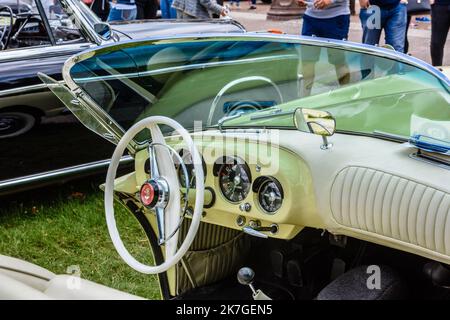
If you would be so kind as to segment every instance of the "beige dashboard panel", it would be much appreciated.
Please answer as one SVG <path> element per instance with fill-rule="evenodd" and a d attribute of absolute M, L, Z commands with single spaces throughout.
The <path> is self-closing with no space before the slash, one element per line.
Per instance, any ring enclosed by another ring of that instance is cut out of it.
<path fill-rule="evenodd" d="M 259 209 L 253 192 L 244 200 L 252 204 L 252 211 L 242 213 L 238 204 L 228 203 L 219 193 L 217 178 L 212 173 L 212 163 L 207 161 L 207 176 L 205 185 L 214 188 L 218 200 L 212 208 L 205 210 L 203 221 L 237 229 L 236 217 L 242 215 L 249 219 L 258 219 L 265 225 L 276 222 L 280 227 L 280 233 L 271 236 L 284 239 L 291 239 L 304 227 L 313 227 L 402 250 L 450 264 L 450 170 L 415 159 L 411 155 L 415 149 L 395 142 L 368 137 L 343 134 L 336 134 L 329 139 L 333 147 L 327 150 L 321 150 L 321 137 L 292 130 L 281 130 L 276 133 L 280 139 L 270 147 L 278 149 L 279 171 L 269 173 L 280 181 L 286 193 L 283 208 L 273 215 L 264 214 Z M 206 154 L 207 145 L 215 151 L 214 160 L 225 152 L 245 159 L 251 153 L 249 145 L 258 144 L 263 147 L 267 134 L 226 131 L 226 139 L 233 139 L 232 151 L 215 142 L 214 138 L 223 137 L 224 133 L 217 131 L 208 131 L 195 134 L 194 139 L 201 153 Z M 136 155 L 136 177 L 137 189 L 147 177 L 143 170 L 147 154 L 145 150 Z M 249 164 L 253 179 L 259 176 L 269 174 L 263 169 L 258 173 L 254 162 Z"/>
<path fill-rule="evenodd" d="M 233 139 L 229 141 L 225 141 L 218 135 L 203 134 L 201 139 L 193 138 L 206 163 L 206 173 L 205 186 L 213 189 L 215 193 L 215 204 L 210 208 L 205 208 L 202 221 L 240 230 L 244 227 L 236 222 L 239 216 L 245 217 L 245 225 L 249 225 L 250 221 L 257 221 L 262 227 L 268 227 L 274 223 L 278 225 L 278 232 L 274 234 L 268 234 L 272 237 L 284 239 L 290 239 L 297 235 L 306 224 L 313 223 L 317 218 L 311 176 L 307 165 L 294 153 L 278 146 L 279 145 L 253 139 L 248 135 L 241 139 Z M 277 179 L 283 188 L 284 194 L 283 204 L 279 210 L 272 214 L 264 212 L 258 202 L 257 192 L 251 190 L 245 199 L 236 203 L 229 202 L 221 192 L 218 182 L 219 178 L 213 174 L 214 163 L 225 156 L 243 159 L 249 168 L 253 184 L 258 177 L 269 177 Z M 142 150 L 136 156 L 136 191 L 144 181 L 149 178 L 143 169 L 148 155 L 147 150 Z M 176 136 L 166 140 L 176 150 L 180 150 L 184 146 L 177 144 L 181 141 Z M 244 203 L 250 204 L 250 211 L 242 211 L 239 206 Z M 293 212 L 302 212 L 302 214 L 293 214 Z"/>

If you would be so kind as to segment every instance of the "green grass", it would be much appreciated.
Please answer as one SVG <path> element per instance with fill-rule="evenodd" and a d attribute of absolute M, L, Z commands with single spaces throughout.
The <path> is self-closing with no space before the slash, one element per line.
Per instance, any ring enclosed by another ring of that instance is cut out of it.
<path fill-rule="evenodd" d="M 115 251 L 107 231 L 103 207 L 103 193 L 93 184 L 88 186 L 84 185 L 67 185 L 29 192 L 4 199 L 0 198 L 0 254 L 17 257 L 41 266 L 57 274 L 64 274 L 69 266 L 78 265 L 81 271 L 81 277 L 122 291 L 127 292 L 151 299 L 160 299 L 159 287 L 156 276 L 141 274 L 127 266 Z M 116 205 L 116 218 L 120 233 L 127 248 L 140 262 L 151 264 L 153 259 L 146 237 L 135 218 L 119 205 Z"/>

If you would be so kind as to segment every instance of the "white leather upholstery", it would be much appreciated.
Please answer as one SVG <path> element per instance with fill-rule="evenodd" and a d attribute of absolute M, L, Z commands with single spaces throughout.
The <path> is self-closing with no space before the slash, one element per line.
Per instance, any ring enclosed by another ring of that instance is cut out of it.
<path fill-rule="evenodd" d="M 349 227 L 370 232 L 419 246 L 446 255 L 450 255 L 450 219 L 446 219 L 450 212 L 450 194 L 438 190 L 420 183 L 378 170 L 361 167 L 352 166 L 344 169 L 337 176 L 332 187 L 331 204 L 333 216 L 337 223 Z"/>
<path fill-rule="evenodd" d="M 77 279 L 74 281 L 73 277 L 68 275 L 58 275 L 49 281 L 47 290 L 43 293 L 52 299 L 65 300 L 140 300 L 142 298 L 107 287 L 84 279 Z"/>
<path fill-rule="evenodd" d="M 93 299 L 97 300 L 101 299 L 114 300 L 134 300 L 142 298 L 126 293 L 86 280 L 67 275 L 57 275 L 41 267 L 19 259 L 6 256 L 0 255 L 0 300 L 5 299 L 68 299 L 78 300 Z"/>
<path fill-rule="evenodd" d="M 25 283 L 33 288 L 42 292 L 47 288 L 48 281 L 55 277 L 55 274 L 47 270 L 36 265 L 16 258 L 0 255 L 0 274 L 10 277 L 18 281 Z"/>

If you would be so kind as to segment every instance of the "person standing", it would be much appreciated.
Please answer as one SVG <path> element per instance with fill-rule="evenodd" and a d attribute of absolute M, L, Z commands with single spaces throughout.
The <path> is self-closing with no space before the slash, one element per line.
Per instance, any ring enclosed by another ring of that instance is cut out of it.
<path fill-rule="evenodd" d="M 177 17 L 177 13 L 175 9 L 173 8 L 172 3 L 173 5 L 173 0 L 160 0 L 161 16 L 164 19 L 176 19 Z"/>
<path fill-rule="evenodd" d="M 382 30 L 384 29 L 385 33 L 385 40 L 386 44 L 391 45 L 396 51 L 404 53 L 405 47 L 405 37 L 407 22 L 407 0 L 359 0 L 361 8 L 360 13 L 360 17 L 363 28 L 363 43 L 373 45 L 377 45 L 380 40 Z"/>
<path fill-rule="evenodd" d="M 307 36 L 313 36 L 341 40 L 346 40 L 348 37 L 350 22 L 350 17 L 349 0 L 314 0 L 314 2 L 310 2 L 306 0 L 298 0 L 299 5 L 308 6 L 303 17 L 302 35 Z"/>
<path fill-rule="evenodd" d="M 227 9 L 223 6 L 219 5 L 215 0 L 173 0 L 172 8 L 176 9 L 177 19 L 210 19 L 212 14 L 216 14 L 222 16 L 227 16 Z"/>
<path fill-rule="evenodd" d="M 156 0 L 134 0 L 136 1 L 137 13 L 136 19 L 140 20 L 147 19 L 156 19 L 158 6 L 158 1 Z"/>
<path fill-rule="evenodd" d="M 320 37 L 339 40 L 347 40 L 349 32 L 350 20 L 350 15 L 349 0 L 315 0 L 311 2 L 304 0 L 297 0 L 301 6 L 307 6 L 303 19 L 303 24 L 301 34 L 304 36 L 309 36 Z M 315 81 L 315 67 L 320 58 L 320 48 L 315 46 L 306 46 L 304 52 L 306 57 L 302 59 L 302 71 L 304 78 L 304 84 L 303 91 L 305 95 L 310 95 L 312 87 Z M 338 81 L 341 86 L 349 83 L 350 77 L 349 69 L 346 60 L 345 53 L 341 50 L 327 49 L 328 60 L 330 64 L 334 65 Z"/>
<path fill-rule="evenodd" d="M 107 21 L 124 21 L 135 20 L 137 15 L 137 8 L 134 0 L 113 0 L 110 4 L 111 9 L 108 17 Z"/>
<path fill-rule="evenodd" d="M 431 54 L 432 62 L 433 66 L 443 66 L 444 47 L 450 27 L 450 0 L 431 0 L 432 31 L 431 38 Z"/>

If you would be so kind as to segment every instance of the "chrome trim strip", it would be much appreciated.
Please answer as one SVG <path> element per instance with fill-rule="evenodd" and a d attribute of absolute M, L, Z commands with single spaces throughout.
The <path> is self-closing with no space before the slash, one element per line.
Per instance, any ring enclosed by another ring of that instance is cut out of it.
<path fill-rule="evenodd" d="M 38 84 L 27 86 L 9 89 L 1 91 L 0 92 L 0 97 L 5 96 L 25 93 L 31 91 L 39 90 L 43 89 L 47 89 L 47 85 L 43 83 L 39 84 Z M 62 80 L 57 82 L 62 84 L 65 82 Z"/>
<path fill-rule="evenodd" d="M 59 178 L 64 178 L 78 174 L 93 172 L 99 170 L 105 169 L 109 166 L 110 160 L 106 159 L 81 165 L 74 166 L 32 175 L 25 176 L 17 178 L 0 181 L 0 195 L 13 192 L 17 190 L 21 190 L 25 187 L 30 187 L 33 185 L 41 183 L 44 184 L 50 181 L 55 180 Z M 130 163 L 134 160 L 131 156 L 127 155 L 122 157 L 119 164 L 125 164 Z"/>
<path fill-rule="evenodd" d="M 419 154 L 416 152 L 414 153 L 409 154 L 409 157 L 412 159 L 419 161 L 435 166 L 439 167 L 443 169 L 450 170 L 450 165 L 446 163 L 442 160 L 436 158 L 426 157 L 428 156 L 421 154 Z"/>
<path fill-rule="evenodd" d="M 52 46 L 44 46 L 29 48 L 24 48 L 16 49 L 5 51 L 0 52 L 0 62 L 2 63 L 11 61 L 15 61 L 25 59 L 36 59 L 71 55 L 83 50 L 97 48 L 97 45 L 86 42 L 82 42 L 74 44 L 64 44 Z"/>

